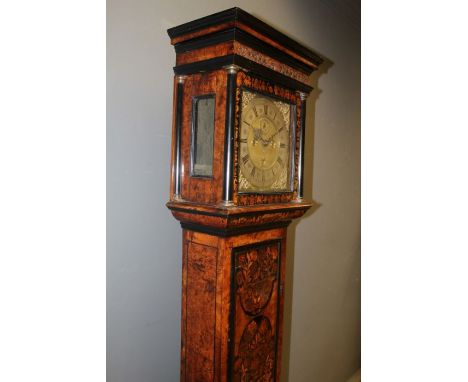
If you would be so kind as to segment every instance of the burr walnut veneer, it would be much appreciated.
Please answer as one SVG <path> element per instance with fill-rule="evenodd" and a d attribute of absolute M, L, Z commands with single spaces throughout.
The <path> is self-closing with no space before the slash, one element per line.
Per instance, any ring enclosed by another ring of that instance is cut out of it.
<path fill-rule="evenodd" d="M 183 228 L 182 342 L 181 359 L 181 381 L 205 382 L 212 381 L 279 381 L 281 357 L 286 236 L 288 224 L 305 213 L 312 204 L 303 200 L 303 167 L 305 130 L 306 97 L 312 89 L 307 82 L 308 77 L 323 61 L 317 54 L 239 8 L 233 8 L 169 29 L 168 33 L 176 52 L 170 201 L 166 204 Z"/>

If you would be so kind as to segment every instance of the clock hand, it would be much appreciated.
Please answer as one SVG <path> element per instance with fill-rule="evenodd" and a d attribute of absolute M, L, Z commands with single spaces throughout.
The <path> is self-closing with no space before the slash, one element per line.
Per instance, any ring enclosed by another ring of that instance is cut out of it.
<path fill-rule="evenodd" d="M 261 136 L 260 135 L 261 133 L 259 129 L 254 129 L 254 138 L 257 140 L 261 140 Z"/>
<path fill-rule="evenodd" d="M 274 134 L 270 137 L 271 139 L 278 134 L 279 134 L 280 130 L 279 128 Z"/>
<path fill-rule="evenodd" d="M 269 139 L 267 142 L 261 135 L 261 130 L 259 129 L 254 129 L 254 141 L 260 141 L 263 145 L 264 146 L 268 145 L 270 143 Z"/>

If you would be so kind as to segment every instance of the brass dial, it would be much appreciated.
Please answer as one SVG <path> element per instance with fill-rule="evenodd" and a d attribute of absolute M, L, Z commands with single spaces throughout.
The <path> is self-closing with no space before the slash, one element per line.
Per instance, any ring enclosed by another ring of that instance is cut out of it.
<path fill-rule="evenodd" d="M 275 184 L 277 188 L 287 189 L 287 173 L 289 172 L 290 140 L 289 126 L 285 120 L 284 114 L 271 99 L 263 96 L 256 96 L 248 103 L 246 108 L 242 111 L 240 137 L 240 154 L 239 158 L 241 174 L 248 184 L 241 184 L 238 189 L 248 191 L 278 191 L 271 186 Z M 284 178 L 283 183 L 278 181 Z"/>

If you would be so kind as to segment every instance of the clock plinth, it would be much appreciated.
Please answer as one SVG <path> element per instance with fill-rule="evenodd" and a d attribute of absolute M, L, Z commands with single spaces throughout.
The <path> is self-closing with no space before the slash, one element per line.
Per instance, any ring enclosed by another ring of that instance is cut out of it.
<path fill-rule="evenodd" d="M 174 83 L 174 113 L 170 201 L 166 204 L 183 228 L 183 264 L 181 381 L 279 381 L 281 356 L 286 237 L 287 227 L 292 219 L 301 217 L 313 204 L 303 201 L 303 170 L 306 96 L 312 89 L 307 83 L 308 76 L 323 62 L 318 55 L 239 8 L 228 10 L 172 28 L 168 32 L 177 54 Z"/>

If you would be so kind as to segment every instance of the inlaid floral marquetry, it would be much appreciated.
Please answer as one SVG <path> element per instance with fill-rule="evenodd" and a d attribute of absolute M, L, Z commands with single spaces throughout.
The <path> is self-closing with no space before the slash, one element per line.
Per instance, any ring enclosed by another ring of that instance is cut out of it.
<path fill-rule="evenodd" d="M 257 315 L 263 310 L 268 303 L 277 277 L 278 267 L 278 248 L 277 243 L 262 247 L 255 247 L 240 253 L 236 257 L 236 279 L 237 291 L 241 305 L 245 313 L 249 315 Z"/>
<path fill-rule="evenodd" d="M 275 355 L 275 338 L 270 321 L 266 316 L 259 316 L 252 320 L 244 330 L 240 342 L 238 354 L 235 361 L 234 382 L 272 382 L 274 377 Z"/>
<path fill-rule="evenodd" d="M 278 289 L 280 273 L 280 259 L 281 255 L 279 242 L 275 241 L 261 243 L 234 251 L 235 265 L 235 309 L 233 313 L 234 343 L 233 352 L 232 381 L 245 382 L 261 381 L 266 382 L 274 381 L 276 366 L 276 339 L 278 304 Z"/>

